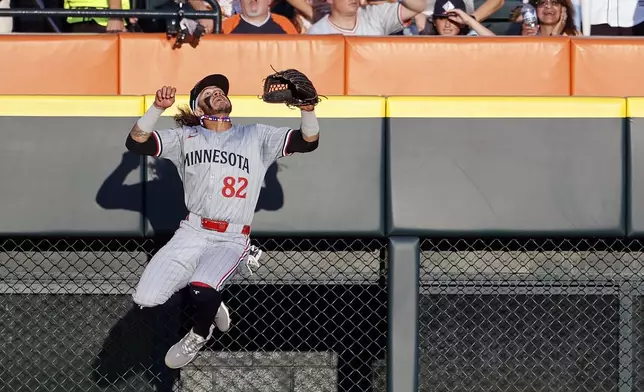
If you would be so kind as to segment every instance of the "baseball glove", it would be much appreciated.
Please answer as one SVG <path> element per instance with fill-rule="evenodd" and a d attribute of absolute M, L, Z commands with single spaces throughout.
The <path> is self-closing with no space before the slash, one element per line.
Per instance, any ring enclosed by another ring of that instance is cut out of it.
<path fill-rule="evenodd" d="M 282 71 L 276 72 L 268 76 L 264 81 L 264 89 L 262 99 L 268 103 L 284 103 L 288 106 L 297 106 L 316 105 L 320 102 L 320 98 L 317 93 L 316 89 L 306 75 L 295 69 L 288 69 Z"/>

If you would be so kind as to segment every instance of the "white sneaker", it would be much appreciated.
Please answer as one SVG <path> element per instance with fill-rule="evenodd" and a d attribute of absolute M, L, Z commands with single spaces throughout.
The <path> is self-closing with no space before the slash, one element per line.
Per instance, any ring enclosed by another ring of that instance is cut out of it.
<path fill-rule="evenodd" d="M 192 329 L 177 343 L 169 349 L 165 357 L 165 364 L 170 368 L 175 369 L 183 367 L 190 363 L 196 356 L 213 334 L 214 326 L 211 326 L 209 334 L 206 339 L 194 333 Z"/>
<path fill-rule="evenodd" d="M 221 332 L 226 332 L 230 327 L 231 323 L 230 314 L 228 309 L 223 302 L 222 302 L 215 317 L 215 324 Z"/>

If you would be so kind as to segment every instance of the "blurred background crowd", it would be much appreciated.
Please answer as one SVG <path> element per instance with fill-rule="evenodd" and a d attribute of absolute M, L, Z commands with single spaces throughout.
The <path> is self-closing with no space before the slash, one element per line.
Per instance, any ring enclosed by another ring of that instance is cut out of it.
<path fill-rule="evenodd" d="M 462 35 L 479 36 L 502 35 L 563 35 L 644 36 L 644 0 L 218 0 L 222 15 L 222 33 L 228 34 L 333 34 L 375 36 L 398 35 Z M 166 32 L 168 20 L 111 19 L 102 18 L 21 16 L 0 18 L 0 33 L 41 33 Z M 180 6 L 184 9 L 204 11 L 213 9 L 207 0 L 0 0 L 0 8 L 40 9 L 53 8 L 78 9 L 128 9 L 173 10 Z M 206 34 L 214 32 L 214 22 L 210 19 L 196 20 L 202 26 Z"/>

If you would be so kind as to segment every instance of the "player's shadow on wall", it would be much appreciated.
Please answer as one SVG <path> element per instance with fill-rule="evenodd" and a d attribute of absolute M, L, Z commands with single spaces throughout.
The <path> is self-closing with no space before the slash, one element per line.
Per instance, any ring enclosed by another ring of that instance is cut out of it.
<path fill-rule="evenodd" d="M 116 391 L 128 387 L 128 379 L 142 372 L 157 392 L 171 391 L 180 372 L 165 367 L 164 360 L 165 352 L 184 335 L 186 320 L 190 315 L 184 311 L 188 305 L 186 291 L 181 290 L 162 306 L 142 310 L 133 305 L 126 315 L 113 326 L 104 342 L 101 350 L 93 364 L 93 378 L 97 385 L 107 388 L 116 386 Z M 152 242 L 154 246 L 149 249 L 148 260 L 166 243 L 187 214 L 184 198 L 182 182 L 174 164 L 165 159 L 155 159 L 151 166 L 152 178 L 144 185 L 140 183 L 129 185 L 123 183 L 134 170 L 141 170 L 141 157 L 128 151 L 123 155 L 120 163 L 104 182 L 96 194 L 96 201 L 102 208 L 134 211 L 146 216 L 155 234 Z M 282 188 L 277 178 L 278 166 L 275 162 L 267 171 L 265 179 L 266 186 L 262 188 L 256 210 L 279 210 L 283 205 L 284 201 Z M 140 197 L 144 194 L 149 195 L 142 203 Z"/>
<path fill-rule="evenodd" d="M 186 217 L 187 211 L 184 200 L 183 184 L 175 166 L 171 161 L 164 159 L 155 159 L 151 165 L 153 179 L 147 181 L 144 189 L 142 183 L 130 185 L 123 184 L 131 172 L 140 168 L 141 158 L 135 154 L 126 151 L 122 157 L 120 164 L 106 179 L 97 193 L 96 201 L 103 209 L 117 209 L 138 212 L 145 215 L 156 235 L 166 237 L 166 242 L 179 226 L 181 220 Z M 262 187 L 255 212 L 262 210 L 273 211 L 281 209 L 284 203 L 284 195 L 282 187 L 277 178 L 278 164 L 274 162 L 268 169 L 265 176 L 265 186 Z M 145 195 L 142 205 L 140 197 Z"/>

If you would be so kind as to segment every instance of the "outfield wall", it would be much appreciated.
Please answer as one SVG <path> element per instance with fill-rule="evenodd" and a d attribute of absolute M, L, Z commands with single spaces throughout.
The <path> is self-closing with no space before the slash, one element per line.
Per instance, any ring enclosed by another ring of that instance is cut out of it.
<path fill-rule="evenodd" d="M 318 150 L 281 159 L 268 170 L 250 237 L 265 251 L 259 271 L 250 276 L 243 266 L 223 292 L 235 322 L 230 332 L 218 335 L 193 365 L 172 373 L 161 362 L 166 349 L 184 333 L 191 316 L 181 294 L 155 314 L 142 315 L 129 299 L 146 264 L 186 214 L 179 175 L 168 160 L 139 157 L 125 151 L 124 141 L 130 128 L 151 103 L 152 96 L 0 96 L 0 289 L 0 307 L 5 311 L 3 331 L 7 344 L 0 348 L 0 390 L 32 391 L 280 391 L 388 391 L 393 392 L 531 389 L 536 391 L 567 390 L 639 390 L 644 383 L 641 343 L 644 321 L 643 202 L 644 98 L 331 96 L 317 107 L 322 132 Z M 255 96 L 232 96 L 234 121 L 298 127 L 299 111 L 264 103 Z M 171 127 L 176 105 L 159 122 L 160 127 Z M 182 94 L 177 105 L 188 102 Z"/>
<path fill-rule="evenodd" d="M 280 159 L 269 171 L 253 225 L 256 235 L 352 235 L 363 236 L 410 235 L 598 235 L 619 236 L 638 233 L 644 224 L 638 201 L 642 197 L 638 176 L 644 161 L 638 160 L 640 116 L 644 107 L 642 99 L 563 97 L 558 98 L 344 97 L 326 99 L 317 110 L 322 130 L 321 146 L 313 153 Z M 0 232 L 52 235 L 150 235 L 156 230 L 173 232 L 173 222 L 185 214 L 178 206 L 181 202 L 180 184 L 173 165 L 164 160 L 138 158 L 126 153 L 123 142 L 132 124 L 151 103 L 152 97 L 52 97 L 4 96 L 0 98 L 0 131 L 5 142 L 0 147 L 3 185 L 0 195 L 7 202 L 0 210 Z M 266 104 L 254 96 L 233 96 L 235 122 L 299 127 L 299 113 L 282 106 Z M 173 127 L 173 108 L 158 122 L 160 127 Z M 180 96 L 177 105 L 186 104 L 186 96 Z"/>

